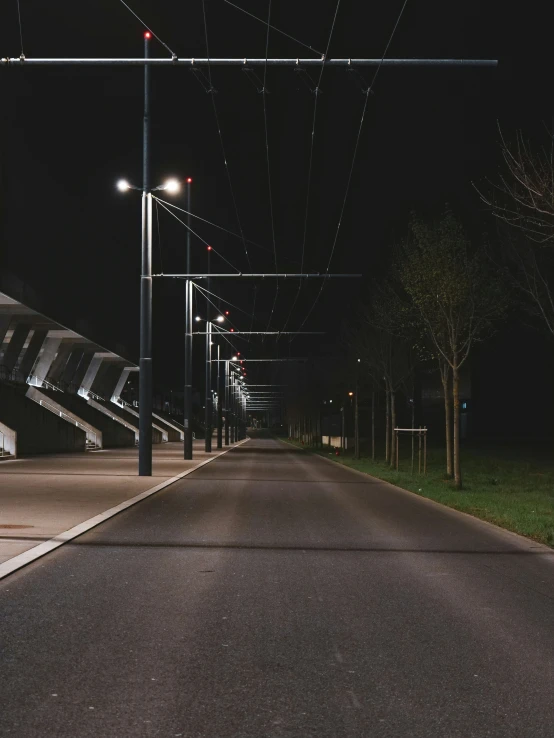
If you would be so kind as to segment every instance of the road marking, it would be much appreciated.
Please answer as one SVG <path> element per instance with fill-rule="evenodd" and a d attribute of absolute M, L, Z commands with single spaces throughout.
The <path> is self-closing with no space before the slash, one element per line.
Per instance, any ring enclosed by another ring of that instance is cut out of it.
<path fill-rule="evenodd" d="M 172 484 L 198 469 L 250 440 L 246 438 L 229 448 L 187 470 L 103 512 L 57 535 L 53 538 L 26 551 L 0 564 L 0 580 L 5 577 L 47 554 L 79 536 L 126 509 Z"/>

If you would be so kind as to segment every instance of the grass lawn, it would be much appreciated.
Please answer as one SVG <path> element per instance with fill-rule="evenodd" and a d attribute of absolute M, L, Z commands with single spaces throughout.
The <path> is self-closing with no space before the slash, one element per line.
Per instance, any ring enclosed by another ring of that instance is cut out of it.
<path fill-rule="evenodd" d="M 445 455 L 442 449 L 435 447 L 428 448 L 427 476 L 417 475 L 417 441 L 416 446 L 415 473 L 411 475 L 411 457 L 410 440 L 406 438 L 400 448 L 400 469 L 391 469 L 382 461 L 365 457 L 355 460 L 351 451 L 337 457 L 328 449 L 306 449 L 400 487 L 554 547 L 554 454 L 546 448 L 540 449 L 519 446 L 474 442 L 462 448 L 463 491 L 455 490 L 445 475 Z"/>

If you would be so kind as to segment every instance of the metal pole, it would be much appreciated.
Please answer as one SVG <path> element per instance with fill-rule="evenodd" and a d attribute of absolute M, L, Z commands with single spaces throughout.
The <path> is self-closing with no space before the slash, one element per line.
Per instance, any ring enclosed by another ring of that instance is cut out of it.
<path fill-rule="evenodd" d="M 184 459 L 189 460 L 193 458 L 192 404 L 192 312 L 193 284 L 191 280 L 187 280 L 185 290 L 185 375 L 184 398 Z"/>
<path fill-rule="evenodd" d="M 372 446 L 372 460 L 375 461 L 375 393 L 372 389 L 371 403 L 372 423 L 372 432 L 371 430 L 372 436 L 371 440 Z"/>
<path fill-rule="evenodd" d="M 230 411 L 229 388 L 229 362 L 228 359 L 225 363 L 225 374 L 224 378 L 225 384 L 224 390 L 225 396 L 225 445 L 228 446 L 230 441 Z"/>
<path fill-rule="evenodd" d="M 355 458 L 358 459 L 360 458 L 359 429 L 359 417 L 358 394 L 358 373 L 356 373 L 355 394 L 355 450 Z"/>
<path fill-rule="evenodd" d="M 421 426 L 419 426 L 418 435 L 418 474 L 421 474 L 422 448 L 422 437 Z"/>
<path fill-rule="evenodd" d="M 230 412 L 230 440 L 232 444 L 236 442 L 235 427 L 235 383 L 234 372 L 235 371 L 231 370 L 230 375 L 230 398 L 229 402 Z"/>
<path fill-rule="evenodd" d="M 185 376 L 184 399 L 184 459 L 189 460 L 193 459 L 192 401 L 192 357 L 193 343 L 192 334 L 193 284 L 191 280 L 187 279 L 185 285 Z M 187 179 L 185 194 L 186 194 L 187 222 L 190 229 L 191 209 L 191 182 Z M 191 232 L 187 228 L 186 241 L 186 256 L 187 274 L 191 271 Z"/>
<path fill-rule="evenodd" d="M 223 447 L 223 407 L 224 389 L 222 385 L 222 380 L 224 373 L 220 371 L 220 346 L 218 343 L 217 352 L 218 357 L 217 372 L 217 392 L 218 396 L 217 417 L 217 448 L 220 449 Z"/>
<path fill-rule="evenodd" d="M 212 448 L 212 429 L 211 425 L 212 421 L 211 410 L 212 399 L 211 394 L 211 322 L 206 320 L 206 345 L 205 368 L 205 452 L 211 452 Z"/>
<path fill-rule="evenodd" d="M 414 398 L 412 398 L 411 426 L 412 430 L 411 437 L 411 472 L 413 476 L 414 470 L 415 445 L 414 427 L 415 429 L 415 411 Z"/>
<path fill-rule="evenodd" d="M 141 291 L 140 296 L 140 349 L 139 372 L 139 476 L 152 476 L 152 277 L 152 196 L 150 190 L 149 143 L 150 73 L 150 66 L 144 65 L 143 155 L 142 221 Z M 149 54 L 149 35 L 144 36 L 144 53 L 146 59 Z"/>
<path fill-rule="evenodd" d="M 427 429 L 425 426 L 424 431 L 424 472 L 423 470 L 424 475 L 426 475 L 427 455 Z"/>

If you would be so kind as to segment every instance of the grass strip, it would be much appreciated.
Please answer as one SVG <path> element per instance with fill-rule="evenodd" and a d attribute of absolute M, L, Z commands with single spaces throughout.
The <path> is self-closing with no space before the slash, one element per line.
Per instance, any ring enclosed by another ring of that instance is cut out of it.
<path fill-rule="evenodd" d="M 364 456 L 354 460 L 352 452 L 347 451 L 338 456 L 329 448 L 307 447 L 296 441 L 288 441 L 289 443 L 410 491 L 532 539 L 554 548 L 554 464 L 546 455 L 521 447 L 481 444 L 464 447 L 462 455 L 463 490 L 456 490 L 445 474 L 444 450 L 432 447 L 428 449 L 427 475 L 417 474 L 417 446 L 415 454 L 415 473 L 411 474 L 411 456 L 410 441 L 406 439 L 405 448 L 400 450 L 400 470 L 392 469 L 383 461 Z"/>

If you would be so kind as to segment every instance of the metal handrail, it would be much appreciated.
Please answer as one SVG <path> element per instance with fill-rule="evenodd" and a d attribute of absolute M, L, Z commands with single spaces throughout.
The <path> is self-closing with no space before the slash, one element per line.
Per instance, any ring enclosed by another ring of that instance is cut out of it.
<path fill-rule="evenodd" d="M 88 390 L 87 392 L 86 390 L 86 395 L 89 399 L 90 398 L 104 402 L 105 400 L 106 399 L 98 395 L 90 390 Z"/>
<path fill-rule="evenodd" d="M 97 434 L 90 428 L 76 420 L 75 420 L 69 415 L 65 413 L 49 403 L 43 400 L 39 400 L 39 404 L 47 408 L 52 412 L 69 421 L 73 423 L 78 427 L 94 437 L 94 444 L 98 446 L 97 438 Z"/>
<path fill-rule="evenodd" d="M 27 379 L 27 384 L 33 386 L 39 387 L 40 388 L 44 388 L 59 392 L 63 391 L 56 385 L 52 383 L 47 381 L 46 379 L 40 380 L 35 376 L 30 375 Z"/>

